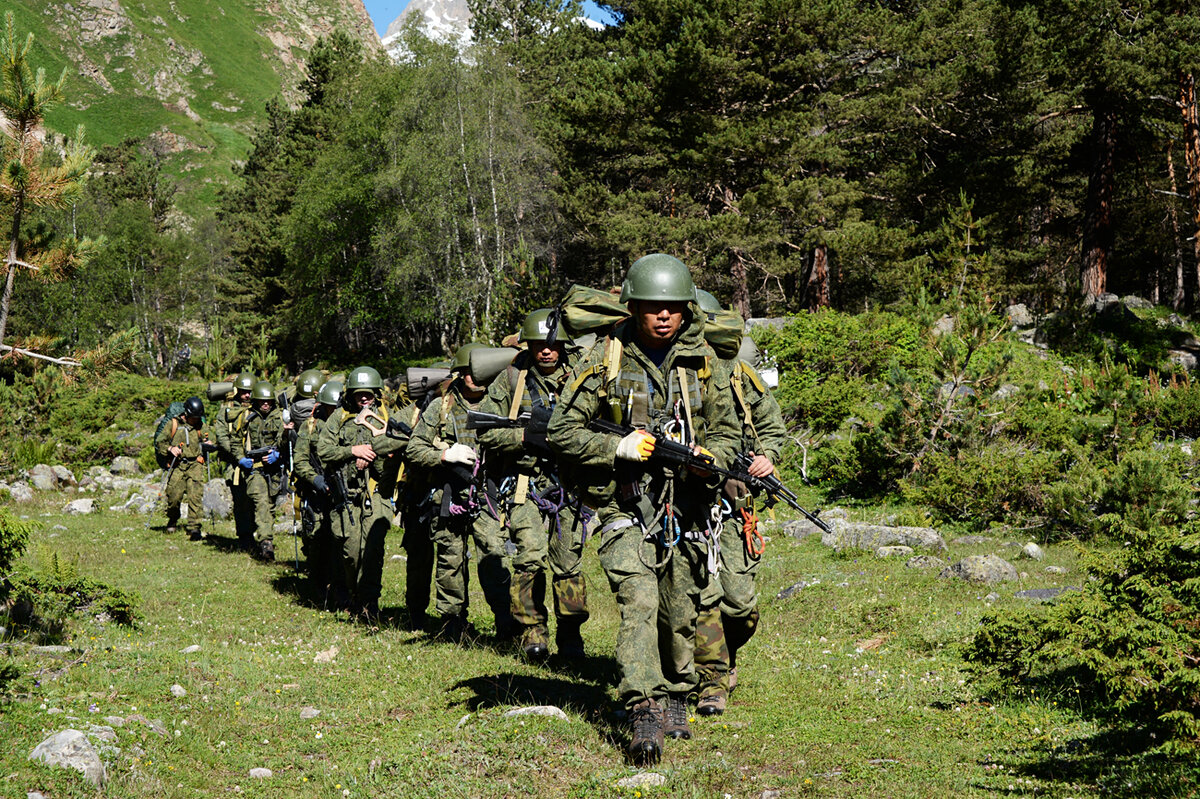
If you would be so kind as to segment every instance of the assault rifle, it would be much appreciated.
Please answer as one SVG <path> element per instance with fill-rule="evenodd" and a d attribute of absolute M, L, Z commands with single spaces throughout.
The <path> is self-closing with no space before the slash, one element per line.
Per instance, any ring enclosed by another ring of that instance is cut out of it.
<path fill-rule="evenodd" d="M 718 466 L 710 455 L 695 453 L 691 446 L 677 442 L 667 437 L 642 430 L 654 439 L 654 449 L 647 462 L 651 464 L 657 463 L 677 472 L 684 467 L 719 475 L 726 478 L 739 478 L 735 473 Z M 587 425 L 592 431 L 615 434 L 623 437 L 639 429 L 601 419 L 594 419 Z"/>
<path fill-rule="evenodd" d="M 277 448 L 269 446 L 264 446 L 246 451 L 244 456 L 254 461 L 261 461 L 272 451 Z"/>
<path fill-rule="evenodd" d="M 506 416 L 502 416 L 474 410 L 467 410 L 467 428 L 485 431 L 496 429 L 527 428 L 536 432 L 545 432 L 553 410 L 543 405 L 535 405 L 531 413 L 523 413 L 512 419 Z"/>
<path fill-rule="evenodd" d="M 767 493 L 771 503 L 781 500 L 805 517 L 824 532 L 833 532 L 827 523 L 819 518 L 820 509 L 811 513 L 800 505 L 795 494 L 773 473 L 765 477 L 752 477 L 748 471 L 754 457 L 744 451 L 736 457 L 734 463 L 734 478 L 747 484 L 754 494 Z"/>
<path fill-rule="evenodd" d="M 389 419 L 385 433 L 389 438 L 399 439 L 411 437 L 413 431 L 412 427 L 394 416 Z"/>

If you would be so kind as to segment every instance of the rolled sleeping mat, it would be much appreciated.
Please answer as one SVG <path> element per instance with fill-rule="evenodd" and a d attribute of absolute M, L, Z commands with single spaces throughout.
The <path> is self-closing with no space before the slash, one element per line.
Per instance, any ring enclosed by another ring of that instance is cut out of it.
<path fill-rule="evenodd" d="M 488 346 L 471 351 L 470 356 L 470 372 L 475 384 L 482 386 L 489 384 L 505 369 L 510 365 L 520 350 L 508 347 L 492 348 Z"/>
<path fill-rule="evenodd" d="M 451 377 L 451 372 L 449 368 L 435 367 L 413 367 L 407 369 L 405 375 L 409 397 L 414 401 L 422 400 L 429 392 L 436 390 L 440 384 Z"/>
<path fill-rule="evenodd" d="M 234 394 L 234 382 L 223 381 L 221 382 L 209 382 L 206 392 L 206 396 L 209 401 L 220 401 L 232 398 Z"/>

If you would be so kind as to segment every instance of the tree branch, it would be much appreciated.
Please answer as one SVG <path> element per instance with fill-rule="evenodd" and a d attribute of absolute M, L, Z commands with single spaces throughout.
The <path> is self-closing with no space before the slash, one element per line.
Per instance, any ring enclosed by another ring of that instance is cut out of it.
<path fill-rule="evenodd" d="M 30 350 L 19 348 L 4 344 L 0 344 L 0 352 L 10 352 L 25 356 L 47 361 L 64 366 L 80 366 L 80 362 L 67 358 L 56 358 L 38 353 Z"/>

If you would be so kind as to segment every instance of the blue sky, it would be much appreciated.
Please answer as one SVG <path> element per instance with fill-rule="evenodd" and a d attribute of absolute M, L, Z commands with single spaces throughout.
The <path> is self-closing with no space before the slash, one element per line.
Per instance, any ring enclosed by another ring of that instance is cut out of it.
<path fill-rule="evenodd" d="M 364 0 L 365 7 L 371 18 L 379 35 L 382 36 L 391 22 L 396 19 L 408 4 L 409 0 Z M 584 1 L 585 15 L 590 18 L 602 21 L 608 21 L 608 15 L 600 11 L 596 3 Z"/>

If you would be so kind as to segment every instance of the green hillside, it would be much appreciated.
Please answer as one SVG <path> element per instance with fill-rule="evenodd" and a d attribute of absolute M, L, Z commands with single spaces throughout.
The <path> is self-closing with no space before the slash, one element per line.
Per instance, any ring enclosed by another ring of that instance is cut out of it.
<path fill-rule="evenodd" d="M 155 150 L 167 158 L 168 171 L 180 178 L 182 211 L 194 211 L 209 204 L 218 188 L 230 179 L 232 166 L 248 152 L 250 135 L 269 97 L 294 92 L 309 48 L 319 35 L 341 28 L 375 46 L 376 37 L 360 0 L 283 0 L 279 3 L 250 0 L 141 0 L 83 0 L 77 3 L 19 0 L 13 8 L 18 35 L 33 32 L 35 39 L 30 61 L 53 77 L 66 68 L 68 102 L 50 114 L 47 126 L 65 134 L 84 123 L 88 142 L 94 145 L 114 144 L 128 137 L 149 138 Z"/>

